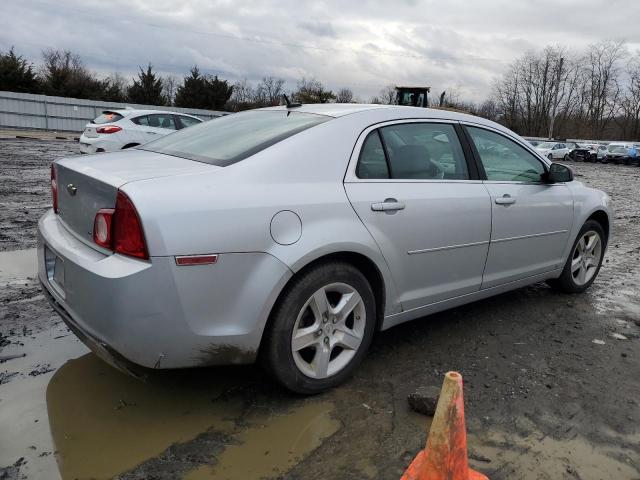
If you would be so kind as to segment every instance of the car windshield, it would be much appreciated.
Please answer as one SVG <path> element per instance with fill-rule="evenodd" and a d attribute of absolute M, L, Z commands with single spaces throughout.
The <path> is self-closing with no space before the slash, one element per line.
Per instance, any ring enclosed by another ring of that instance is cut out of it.
<path fill-rule="evenodd" d="M 116 122 L 124 118 L 122 115 L 116 112 L 104 111 L 101 115 L 94 119 L 92 123 L 98 125 L 107 123 Z"/>
<path fill-rule="evenodd" d="M 544 142 L 536 146 L 537 149 L 549 149 L 553 148 L 556 144 L 552 142 Z"/>
<path fill-rule="evenodd" d="M 227 166 L 247 158 L 291 136 L 331 119 L 327 116 L 307 113 L 278 110 L 263 110 L 238 113 L 214 119 L 177 132 L 144 145 L 140 149 L 177 156 L 218 166 Z"/>

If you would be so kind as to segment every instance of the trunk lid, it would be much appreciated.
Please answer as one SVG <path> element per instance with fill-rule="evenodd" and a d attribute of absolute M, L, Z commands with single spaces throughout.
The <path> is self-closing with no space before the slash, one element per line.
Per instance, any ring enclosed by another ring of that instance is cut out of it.
<path fill-rule="evenodd" d="M 91 138 L 97 138 L 99 135 L 96 131 L 97 126 L 93 124 L 87 124 L 84 130 L 84 133 L 86 137 Z"/>
<path fill-rule="evenodd" d="M 61 159 L 56 162 L 56 180 L 58 187 L 58 215 L 68 228 L 87 244 L 99 250 L 101 248 L 93 243 L 93 224 L 97 211 L 104 208 L 114 208 L 118 189 L 127 183 L 169 176 L 210 172 L 222 168 L 177 157 L 139 150 L 128 150 L 114 153 Z"/>

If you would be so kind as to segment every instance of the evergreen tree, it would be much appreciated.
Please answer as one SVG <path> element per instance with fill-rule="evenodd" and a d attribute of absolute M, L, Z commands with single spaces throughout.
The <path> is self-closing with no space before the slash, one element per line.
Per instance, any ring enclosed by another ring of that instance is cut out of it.
<path fill-rule="evenodd" d="M 216 76 L 213 77 L 201 74 L 196 65 L 191 70 L 189 75 L 185 77 L 182 85 L 178 87 L 175 99 L 175 105 L 179 107 L 198 108 L 207 109 L 222 110 L 233 93 L 233 86 L 228 84 L 227 80 L 221 80 Z"/>
<path fill-rule="evenodd" d="M 133 79 L 133 83 L 128 89 L 128 100 L 133 103 L 149 105 L 164 105 L 166 100 L 163 94 L 163 80 L 152 71 L 152 65 L 150 64 L 145 72 L 141 67 L 137 79 Z"/>
<path fill-rule="evenodd" d="M 22 56 L 16 56 L 13 47 L 6 53 L 0 52 L 0 90 L 16 92 L 31 93 L 39 93 L 41 87 L 31 64 L 26 61 Z"/>

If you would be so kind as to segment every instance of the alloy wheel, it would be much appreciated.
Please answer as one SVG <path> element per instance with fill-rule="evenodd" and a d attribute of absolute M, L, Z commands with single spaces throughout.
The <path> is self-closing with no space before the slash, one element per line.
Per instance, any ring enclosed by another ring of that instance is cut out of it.
<path fill-rule="evenodd" d="M 292 332 L 291 349 L 296 366 L 304 375 L 316 379 L 323 379 L 334 375 L 346 367 L 355 355 L 363 341 L 366 323 L 366 310 L 363 300 L 356 289 L 346 283 L 332 283 L 317 290 L 304 304 L 298 315 Z"/>
<path fill-rule="evenodd" d="M 584 285 L 590 281 L 596 273 L 601 260 L 602 250 L 602 243 L 600 237 L 597 232 L 590 230 L 585 233 L 580 239 L 576 245 L 572 257 L 571 268 L 571 272 L 574 282 L 579 286 Z"/>

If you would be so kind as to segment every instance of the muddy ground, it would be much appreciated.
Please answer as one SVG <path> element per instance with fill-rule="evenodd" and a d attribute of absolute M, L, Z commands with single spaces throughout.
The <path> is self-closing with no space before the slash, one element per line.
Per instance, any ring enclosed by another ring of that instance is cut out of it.
<path fill-rule="evenodd" d="M 439 385 L 446 370 L 459 370 L 464 376 L 471 465 L 494 479 L 640 479 L 640 168 L 609 165 L 573 164 L 578 179 L 610 193 L 616 209 L 614 234 L 599 278 L 586 294 L 569 296 L 555 293 L 542 283 L 399 326 L 377 336 L 366 360 L 351 380 L 331 392 L 310 399 L 291 396 L 272 384 L 257 367 L 203 369 L 158 374 L 145 383 L 129 378 L 100 361 L 72 336 L 48 307 L 35 282 L 33 252 L 12 253 L 34 247 L 34 228 L 38 217 L 49 204 L 48 163 L 52 158 L 76 151 L 77 143 L 0 140 L 0 261 L 0 358 L 26 354 L 0 362 L 0 478 L 242 479 L 263 478 L 320 479 L 397 479 L 424 442 L 430 419 L 410 411 L 405 397 L 421 385 Z"/>

